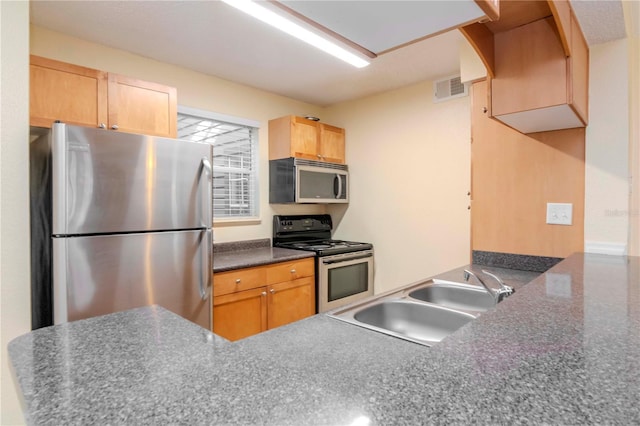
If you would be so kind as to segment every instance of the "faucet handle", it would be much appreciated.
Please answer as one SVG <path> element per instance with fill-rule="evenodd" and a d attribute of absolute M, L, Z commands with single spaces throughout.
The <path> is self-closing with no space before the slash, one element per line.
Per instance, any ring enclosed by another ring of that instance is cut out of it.
<path fill-rule="evenodd" d="M 489 276 L 493 278 L 498 282 L 500 286 L 500 290 L 497 291 L 498 302 L 502 300 L 506 297 L 514 293 L 516 291 L 510 286 L 506 285 L 502 279 L 496 275 L 485 270 L 482 270 L 482 273 Z"/>
<path fill-rule="evenodd" d="M 498 282 L 501 287 L 507 287 L 503 280 L 501 278 L 494 274 L 486 270 L 483 269 L 480 271 L 484 274 L 489 276 L 493 278 Z"/>

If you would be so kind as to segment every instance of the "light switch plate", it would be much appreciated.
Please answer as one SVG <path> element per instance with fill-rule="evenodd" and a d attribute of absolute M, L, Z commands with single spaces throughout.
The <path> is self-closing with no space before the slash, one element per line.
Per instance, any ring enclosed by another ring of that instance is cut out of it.
<path fill-rule="evenodd" d="M 546 224 L 568 225 L 572 225 L 572 203 L 547 203 Z"/>

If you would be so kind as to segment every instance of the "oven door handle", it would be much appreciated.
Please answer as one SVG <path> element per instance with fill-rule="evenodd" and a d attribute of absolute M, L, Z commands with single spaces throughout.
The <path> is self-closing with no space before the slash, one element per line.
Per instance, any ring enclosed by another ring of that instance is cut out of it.
<path fill-rule="evenodd" d="M 367 258 L 371 257 L 374 255 L 371 253 L 370 253 L 362 255 L 344 258 L 336 259 L 330 260 L 332 259 L 326 260 L 322 260 L 323 265 L 324 264 L 333 264 L 345 262 L 355 260 Z"/>

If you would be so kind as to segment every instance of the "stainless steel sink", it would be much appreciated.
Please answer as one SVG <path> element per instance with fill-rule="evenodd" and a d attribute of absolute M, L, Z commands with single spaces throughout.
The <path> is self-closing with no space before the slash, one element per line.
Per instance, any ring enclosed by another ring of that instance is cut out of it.
<path fill-rule="evenodd" d="M 430 345 L 440 341 L 467 323 L 473 320 L 476 316 L 436 305 L 432 305 L 406 300 L 387 300 L 372 305 L 355 312 L 353 316 L 353 323 L 422 344 Z"/>
<path fill-rule="evenodd" d="M 496 304 L 495 298 L 482 288 L 476 286 L 437 280 L 433 280 L 428 284 L 408 292 L 408 297 L 454 309 L 459 309 L 469 311 L 485 311 L 494 307 Z"/>
<path fill-rule="evenodd" d="M 495 297 L 479 286 L 441 280 L 433 279 L 421 282 L 350 305 L 328 312 L 329 316 L 348 323 L 428 346 L 432 346 L 496 305 Z"/>

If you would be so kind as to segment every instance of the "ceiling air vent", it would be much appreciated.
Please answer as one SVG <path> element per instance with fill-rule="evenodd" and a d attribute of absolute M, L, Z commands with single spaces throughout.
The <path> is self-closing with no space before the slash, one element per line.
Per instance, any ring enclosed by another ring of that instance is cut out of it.
<path fill-rule="evenodd" d="M 440 102 L 451 99 L 466 96 L 468 95 L 468 83 L 461 83 L 461 76 L 453 76 L 445 79 L 437 80 L 433 82 L 434 94 L 433 102 Z"/>

